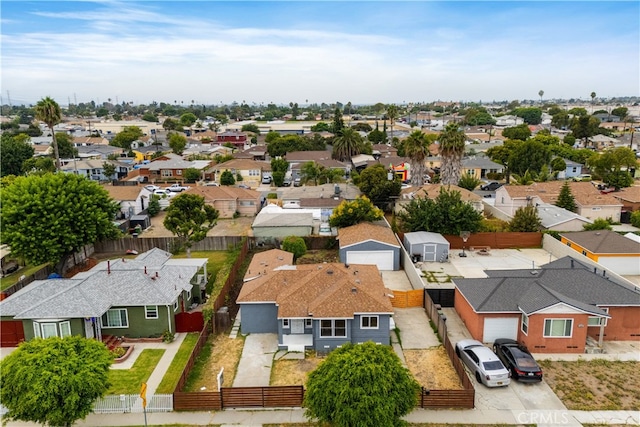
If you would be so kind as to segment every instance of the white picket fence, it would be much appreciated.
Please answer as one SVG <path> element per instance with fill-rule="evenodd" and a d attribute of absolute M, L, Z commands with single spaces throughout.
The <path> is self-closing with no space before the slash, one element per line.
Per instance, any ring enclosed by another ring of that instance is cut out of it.
<path fill-rule="evenodd" d="M 95 401 L 93 407 L 93 413 L 100 414 L 125 413 L 143 413 L 142 400 L 138 394 L 131 394 L 127 395 L 124 394 L 120 395 L 109 395 Z M 147 397 L 147 404 L 146 411 L 150 413 L 153 412 L 169 412 L 173 411 L 173 394 L 155 394 Z"/>

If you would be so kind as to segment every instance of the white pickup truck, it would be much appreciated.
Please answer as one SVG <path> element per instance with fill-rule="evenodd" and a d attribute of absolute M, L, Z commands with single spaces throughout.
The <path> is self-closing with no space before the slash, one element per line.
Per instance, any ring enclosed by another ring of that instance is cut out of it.
<path fill-rule="evenodd" d="M 166 188 L 166 189 L 172 192 L 181 192 L 189 189 L 189 187 L 183 186 L 179 184 L 175 183 Z"/>

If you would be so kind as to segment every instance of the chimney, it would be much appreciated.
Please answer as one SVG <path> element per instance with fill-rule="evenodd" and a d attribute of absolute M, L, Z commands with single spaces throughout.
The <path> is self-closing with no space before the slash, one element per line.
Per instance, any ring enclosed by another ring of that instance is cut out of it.
<path fill-rule="evenodd" d="M 147 271 L 147 267 L 145 264 L 144 269 L 144 274 L 147 275 L 148 274 Z"/>
<path fill-rule="evenodd" d="M 109 275 L 110 273 L 110 260 L 108 260 L 107 263 L 107 271 Z"/>
<path fill-rule="evenodd" d="M 574 260 L 575 259 L 571 258 L 570 263 L 572 270 L 574 267 Z"/>

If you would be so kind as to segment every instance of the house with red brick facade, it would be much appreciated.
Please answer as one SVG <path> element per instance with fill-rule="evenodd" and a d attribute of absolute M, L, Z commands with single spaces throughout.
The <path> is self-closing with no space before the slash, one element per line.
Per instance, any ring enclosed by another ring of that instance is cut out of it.
<path fill-rule="evenodd" d="M 532 352 L 547 353 L 584 353 L 588 336 L 600 343 L 604 341 L 637 341 L 640 336 L 640 289 L 626 282 L 607 276 L 606 271 L 591 267 L 568 256 L 545 265 L 541 269 L 484 271 L 489 277 L 478 279 L 455 279 L 455 309 L 473 337 L 482 342 L 491 343 L 498 338 L 512 338 L 527 346 Z"/>

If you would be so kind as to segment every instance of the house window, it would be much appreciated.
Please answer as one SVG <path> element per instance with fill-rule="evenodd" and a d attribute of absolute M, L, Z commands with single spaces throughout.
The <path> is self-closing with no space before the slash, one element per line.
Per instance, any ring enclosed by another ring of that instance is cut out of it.
<path fill-rule="evenodd" d="M 173 308 L 174 312 L 178 310 L 178 299 L 176 299 L 176 300 L 173 304 Z"/>
<path fill-rule="evenodd" d="M 595 211 L 600 211 L 601 209 L 601 207 L 592 207 L 592 209 L 590 210 Z"/>
<path fill-rule="evenodd" d="M 191 290 L 187 290 L 186 300 L 189 301 L 191 301 L 192 295 Z"/>
<path fill-rule="evenodd" d="M 544 328 L 544 337 L 572 337 L 572 327 L 573 319 L 545 319 Z"/>
<path fill-rule="evenodd" d="M 284 319 L 282 320 L 283 328 L 286 329 L 290 328 L 290 323 L 289 319 Z"/>
<path fill-rule="evenodd" d="M 42 338 L 57 337 L 57 325 L 54 323 L 42 323 L 41 326 L 42 334 Z"/>
<path fill-rule="evenodd" d="M 606 326 L 607 324 L 607 318 L 598 317 L 594 316 L 590 316 L 588 319 L 588 325 L 589 327 L 596 326 Z M 609 308 L 603 308 L 601 309 L 607 313 L 609 312 Z"/>
<path fill-rule="evenodd" d="M 361 319 L 361 326 L 360 324 L 361 329 L 378 329 L 378 316 L 361 316 L 360 321 Z"/>
<path fill-rule="evenodd" d="M 312 319 L 307 319 L 309 318 L 305 319 L 305 328 L 312 328 Z"/>
<path fill-rule="evenodd" d="M 128 328 L 128 315 L 126 309 L 109 309 L 102 317 L 102 324 L 103 328 Z"/>
<path fill-rule="evenodd" d="M 65 337 L 70 336 L 71 334 L 70 322 L 68 321 L 64 321 L 59 324 L 60 330 L 60 336 L 64 338 Z"/>
<path fill-rule="evenodd" d="M 161 176 L 164 177 L 171 177 L 172 175 L 172 170 L 162 170 L 161 172 Z"/>
<path fill-rule="evenodd" d="M 176 174 L 179 176 L 183 175 L 182 174 L 182 170 L 176 170 Z"/>
<path fill-rule="evenodd" d="M 577 167 L 573 167 L 572 170 L 573 173 L 576 173 L 577 171 Z"/>
<path fill-rule="evenodd" d="M 40 324 L 36 322 L 33 322 L 34 336 L 34 337 L 41 338 L 41 333 Z"/>
<path fill-rule="evenodd" d="M 346 320 L 321 320 L 321 324 L 320 337 L 346 337 Z"/>
<path fill-rule="evenodd" d="M 159 315 L 157 306 L 145 306 L 145 318 L 148 319 L 158 319 Z"/>
<path fill-rule="evenodd" d="M 521 322 L 521 328 L 522 332 L 526 335 L 528 335 L 528 317 L 527 315 L 523 313 L 522 315 Z"/>

